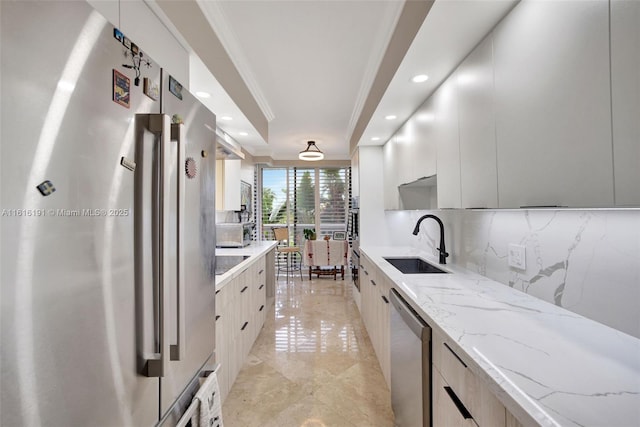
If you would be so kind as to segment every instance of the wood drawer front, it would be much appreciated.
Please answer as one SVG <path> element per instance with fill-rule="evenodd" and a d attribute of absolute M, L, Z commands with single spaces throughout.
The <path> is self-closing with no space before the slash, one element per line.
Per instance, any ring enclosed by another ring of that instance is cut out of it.
<path fill-rule="evenodd" d="M 436 370 L 433 374 L 432 382 L 433 386 L 433 427 L 478 427 L 473 418 L 465 418 L 463 414 L 457 406 L 451 396 L 446 391 L 445 387 L 449 386 L 443 378 L 441 374 Z"/>
<path fill-rule="evenodd" d="M 482 427 L 506 427 L 506 410 L 484 383 L 479 380 L 466 366 L 466 362 L 461 358 L 445 343 L 440 334 L 434 334 L 433 343 L 433 364 L 440 372 L 446 382 L 453 390 L 469 411 L 478 425 Z"/>

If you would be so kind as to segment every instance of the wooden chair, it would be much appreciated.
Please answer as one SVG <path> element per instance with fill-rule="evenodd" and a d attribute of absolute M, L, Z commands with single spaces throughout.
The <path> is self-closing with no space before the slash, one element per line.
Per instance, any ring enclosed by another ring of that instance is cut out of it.
<path fill-rule="evenodd" d="M 285 271 L 288 283 L 289 279 L 289 275 L 293 273 L 295 270 L 299 270 L 301 280 L 303 280 L 302 270 L 301 267 L 303 259 L 300 247 L 294 246 L 289 246 L 289 232 L 288 227 L 273 227 L 272 229 L 275 240 L 279 242 L 276 248 L 277 259 L 280 260 L 283 256 L 285 259 L 285 266 L 283 267 L 278 261 L 277 278 L 279 277 L 279 271 Z M 296 255 L 300 258 L 297 261 L 297 268 L 295 268 L 295 259 L 293 265 L 292 262 L 291 257 Z"/>

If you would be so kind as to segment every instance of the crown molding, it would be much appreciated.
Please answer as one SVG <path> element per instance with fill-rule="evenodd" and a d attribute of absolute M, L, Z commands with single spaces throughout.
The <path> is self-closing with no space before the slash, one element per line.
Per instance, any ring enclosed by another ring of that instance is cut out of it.
<path fill-rule="evenodd" d="M 345 136 L 345 141 L 350 141 L 352 134 L 361 114 L 376 76 L 384 58 L 389 44 L 399 22 L 403 9 L 403 2 L 399 1 L 387 2 L 387 8 L 392 9 L 390 12 L 394 14 L 392 24 L 384 31 L 378 32 L 365 71 L 348 125 Z"/>
<path fill-rule="evenodd" d="M 268 122 L 271 122 L 275 116 L 267 100 L 258 84 L 250 67 L 243 53 L 234 31 L 228 23 L 229 21 L 220 2 L 214 1 L 196 0 L 204 15 L 207 20 L 216 34 L 232 62 L 238 71 Z"/>

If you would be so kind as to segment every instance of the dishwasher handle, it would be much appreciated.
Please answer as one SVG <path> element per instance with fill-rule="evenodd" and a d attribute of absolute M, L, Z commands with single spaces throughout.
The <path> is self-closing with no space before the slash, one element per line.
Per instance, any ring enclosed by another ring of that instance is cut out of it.
<path fill-rule="evenodd" d="M 389 300 L 394 309 L 400 315 L 404 322 L 419 339 L 424 340 L 430 340 L 430 333 L 425 334 L 425 330 L 430 332 L 430 328 L 426 323 L 410 306 L 404 299 L 395 289 L 391 289 Z"/>

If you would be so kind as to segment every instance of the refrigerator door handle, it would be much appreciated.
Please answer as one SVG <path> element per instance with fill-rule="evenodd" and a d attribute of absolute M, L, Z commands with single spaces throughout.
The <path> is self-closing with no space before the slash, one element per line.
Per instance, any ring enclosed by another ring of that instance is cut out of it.
<path fill-rule="evenodd" d="M 186 321 L 185 304 L 185 290 L 186 284 L 185 280 L 184 255 L 185 248 L 184 243 L 184 237 L 185 187 L 185 170 L 180 169 L 185 166 L 185 146 L 186 142 L 185 133 L 185 126 L 182 124 L 171 124 L 171 143 L 177 143 L 177 163 L 178 167 L 177 176 L 177 222 L 176 226 L 177 232 L 177 275 L 176 279 L 177 291 L 177 299 L 176 303 L 177 317 L 177 344 L 171 344 L 170 349 L 170 360 L 175 361 L 179 361 L 185 357 L 185 344 L 186 340 L 185 325 Z"/>
<path fill-rule="evenodd" d="M 168 146 L 170 141 L 171 122 L 169 116 L 162 114 L 136 114 L 136 160 L 140 166 L 136 171 L 140 173 L 136 178 L 135 240 L 136 276 L 138 291 L 142 295 L 141 300 L 150 291 L 153 295 L 154 314 L 153 331 L 154 349 L 150 352 L 144 335 L 148 333 L 146 320 L 149 316 L 143 308 L 137 316 L 139 320 L 138 324 L 139 348 L 140 373 L 148 377 L 164 377 L 168 371 L 170 347 L 168 338 L 169 328 L 168 314 L 169 306 L 169 285 L 170 281 L 168 264 L 170 259 L 165 243 L 169 237 L 170 200 L 163 196 L 169 187 L 170 174 L 168 173 L 170 162 Z M 154 151 L 158 157 L 145 155 L 149 151 L 145 146 L 146 142 L 144 135 L 150 131 L 154 136 Z M 149 214 L 149 209 L 144 210 L 143 197 L 151 200 L 151 217 L 145 216 Z M 152 268 L 146 267 L 150 239 Z M 147 193 L 152 193 L 150 198 Z"/>

